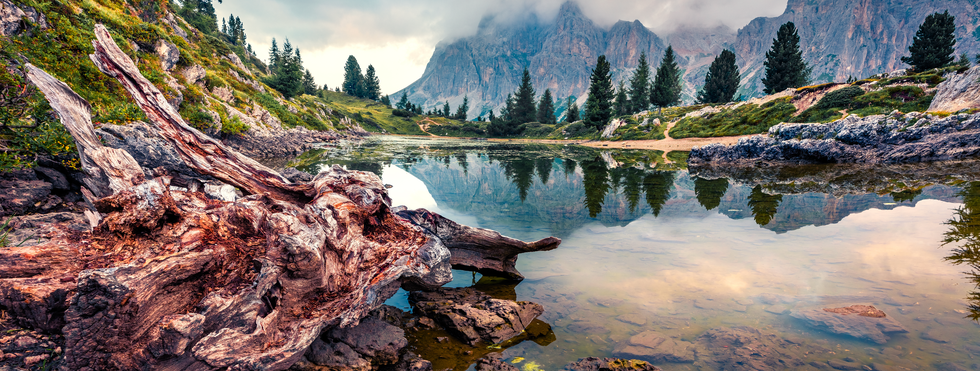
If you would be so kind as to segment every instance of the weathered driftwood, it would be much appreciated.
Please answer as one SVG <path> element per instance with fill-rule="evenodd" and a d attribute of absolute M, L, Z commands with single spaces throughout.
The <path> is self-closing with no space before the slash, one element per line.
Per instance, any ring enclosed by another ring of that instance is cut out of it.
<path fill-rule="evenodd" d="M 104 26 L 96 25 L 94 33 L 97 39 L 92 42 L 96 52 L 89 57 L 101 71 L 117 79 L 130 94 L 136 103 L 146 114 L 151 123 L 155 125 L 163 137 L 171 141 L 183 160 L 193 169 L 203 174 L 207 174 L 240 188 L 248 194 L 267 194 L 274 199 L 302 203 L 309 202 L 317 193 L 309 184 L 293 184 L 274 171 L 243 155 L 227 147 L 190 126 L 154 85 L 142 76 L 133 61 L 117 46 Z"/>
<path fill-rule="evenodd" d="M 93 132 L 88 104 L 68 87 L 35 67 L 28 78 L 39 85 L 64 123 L 78 141 L 90 187 L 94 190 L 94 206 L 105 216 L 91 233 L 75 233 L 37 245 L 0 251 L 0 288 L 7 311 L 23 325 L 65 334 L 66 346 L 62 366 L 67 369 L 285 369 L 295 362 L 325 327 L 353 324 L 384 301 L 404 282 L 430 287 L 441 286 L 451 278 L 446 247 L 419 228 L 390 213 L 385 187 L 375 175 L 333 167 L 307 184 L 291 184 L 272 171 L 189 128 L 156 90 L 114 44 L 103 26 L 97 26 L 94 60 L 125 85 L 164 137 L 168 139 L 195 170 L 239 186 L 252 195 L 233 203 L 213 200 L 200 193 L 171 190 L 166 174 L 140 169 L 127 153 L 103 148 Z"/>
<path fill-rule="evenodd" d="M 479 272 L 485 274 L 506 277 L 519 280 L 524 278 L 515 267 L 518 255 L 522 253 L 553 250 L 559 246 L 561 240 L 555 237 L 549 237 L 530 243 L 504 236 L 493 230 L 471 227 L 459 224 L 440 215 L 423 209 L 397 211 L 398 215 L 409 220 L 413 223 L 422 227 L 439 238 L 449 249 L 451 254 L 450 262 L 454 268 Z"/>
<path fill-rule="evenodd" d="M 190 128 L 113 42 L 106 29 L 99 24 L 92 59 L 106 73 L 117 78 L 146 113 L 160 136 L 167 139 L 193 170 L 238 186 L 251 195 L 234 202 L 214 200 L 201 193 L 172 188 L 166 169 L 141 169 L 128 152 L 105 148 L 94 134 L 89 105 L 66 85 L 31 65 L 27 78 L 38 85 L 77 142 L 86 176 L 83 192 L 103 218 L 92 218 L 95 227 L 90 233 L 66 229 L 50 231 L 40 245 L 0 249 L 0 305 L 23 326 L 65 335 L 66 343 L 61 366 L 66 369 L 284 369 L 296 362 L 325 327 L 351 325 L 389 298 L 400 285 L 435 288 L 451 280 L 449 253 L 442 240 L 452 242 L 470 262 L 478 256 L 498 259 L 497 255 L 476 250 L 507 246 L 497 265 L 467 265 L 517 274 L 512 265 L 517 253 L 557 247 L 557 239 L 528 244 L 481 230 L 460 226 L 431 213 L 421 214 L 428 227 L 422 228 L 392 213 L 384 185 L 376 175 L 334 167 L 303 184 L 290 183 L 280 175 Z"/>

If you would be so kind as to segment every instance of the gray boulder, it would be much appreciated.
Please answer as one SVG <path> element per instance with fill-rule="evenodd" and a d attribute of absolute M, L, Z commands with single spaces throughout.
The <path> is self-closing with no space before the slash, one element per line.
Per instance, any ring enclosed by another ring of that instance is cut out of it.
<path fill-rule="evenodd" d="M 161 39 L 153 46 L 156 53 L 160 58 L 161 66 L 165 71 L 171 71 L 177 63 L 180 58 L 180 52 L 176 45 L 168 41 Z"/>
<path fill-rule="evenodd" d="M 980 108 L 980 66 L 976 66 L 963 73 L 946 75 L 946 80 L 938 85 L 936 95 L 927 111 L 931 112 L 958 112 L 965 109 L 973 109 Z"/>

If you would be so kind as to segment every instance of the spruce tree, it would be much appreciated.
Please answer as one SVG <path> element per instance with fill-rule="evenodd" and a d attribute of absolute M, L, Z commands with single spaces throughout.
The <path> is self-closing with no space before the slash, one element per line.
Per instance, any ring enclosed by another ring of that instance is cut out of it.
<path fill-rule="evenodd" d="M 270 62 L 269 64 L 273 73 L 274 73 L 279 66 L 281 55 L 275 38 L 272 38 L 272 44 L 270 50 Z"/>
<path fill-rule="evenodd" d="M 396 105 L 396 108 L 399 109 L 403 110 L 407 110 L 410 104 L 408 100 L 407 91 L 405 91 L 399 101 Z"/>
<path fill-rule="evenodd" d="M 705 84 L 698 96 L 698 102 L 703 103 L 726 103 L 731 102 L 739 86 L 740 75 L 736 61 L 736 57 L 734 53 L 726 49 L 722 51 L 720 55 L 713 60 L 705 79 Z"/>
<path fill-rule="evenodd" d="M 537 121 L 543 124 L 556 124 L 556 119 L 554 113 L 555 109 L 552 95 L 550 89 L 546 89 L 538 104 L 537 111 Z"/>
<path fill-rule="evenodd" d="M 579 120 L 579 108 L 576 101 L 570 96 L 567 101 L 565 122 L 570 123 L 575 122 Z"/>
<path fill-rule="evenodd" d="M 645 53 L 641 53 L 638 66 L 633 75 L 630 81 L 629 101 L 631 106 L 630 113 L 637 113 L 646 110 L 649 105 L 650 97 L 650 68 Z"/>
<path fill-rule="evenodd" d="M 303 77 L 303 93 L 310 95 L 315 95 L 318 89 L 317 85 L 315 82 L 314 78 L 309 70 L 307 69 Z"/>
<path fill-rule="evenodd" d="M 528 70 L 526 67 L 523 72 L 521 84 L 516 92 L 514 96 L 514 107 L 511 116 L 513 123 L 516 125 L 535 121 L 536 117 L 536 109 L 534 99 L 535 93 L 531 82 L 531 78 Z"/>
<path fill-rule="evenodd" d="M 621 116 L 630 114 L 631 105 L 628 99 L 627 92 L 625 87 L 625 83 L 621 81 L 617 90 L 614 106 L 614 111 L 616 116 Z"/>
<path fill-rule="evenodd" d="M 438 113 L 443 117 L 449 118 L 451 113 L 451 108 L 448 102 L 449 101 L 446 101 L 441 112 Z"/>
<path fill-rule="evenodd" d="M 381 95 L 379 78 L 376 76 L 376 72 L 373 65 L 369 65 L 367 69 L 366 74 L 364 78 L 365 92 L 365 98 L 377 101 Z"/>
<path fill-rule="evenodd" d="M 464 95 L 464 99 L 461 105 L 457 109 L 456 113 L 453 118 L 462 121 L 466 121 L 467 117 L 467 113 L 469 109 L 468 97 Z"/>
<path fill-rule="evenodd" d="M 955 34 L 955 17 L 949 14 L 948 10 L 943 13 L 935 13 L 928 16 L 918 30 L 909 49 L 910 56 L 901 58 L 902 62 L 911 65 L 916 71 L 921 71 L 948 66 L 954 59 L 954 48 L 956 43 Z"/>
<path fill-rule="evenodd" d="M 390 97 L 389 95 L 385 95 L 381 98 L 380 102 L 390 109 L 391 106 L 391 102 Z"/>
<path fill-rule="evenodd" d="M 682 90 L 681 77 L 681 71 L 676 61 L 672 46 L 668 46 L 660 66 L 658 67 L 651 91 L 651 104 L 661 109 L 676 104 L 680 99 Z"/>
<path fill-rule="evenodd" d="M 598 131 L 608 122 L 612 114 L 612 103 L 614 92 L 611 79 L 610 66 L 604 55 L 599 55 L 596 66 L 593 70 L 590 79 L 589 95 L 586 102 L 585 117 L 585 124 Z"/>
<path fill-rule="evenodd" d="M 364 87 L 363 78 L 360 67 L 356 59 L 353 55 L 350 55 L 345 65 L 344 72 L 344 80 L 342 86 L 343 92 L 354 97 L 363 97 L 362 91 Z"/>
<path fill-rule="evenodd" d="M 781 26 L 770 50 L 766 53 L 765 70 L 765 77 L 761 80 L 765 86 L 764 93 L 769 94 L 774 94 L 790 88 L 796 88 L 806 85 L 809 80 L 810 68 L 803 59 L 800 47 L 800 38 L 794 22 L 787 22 Z"/>

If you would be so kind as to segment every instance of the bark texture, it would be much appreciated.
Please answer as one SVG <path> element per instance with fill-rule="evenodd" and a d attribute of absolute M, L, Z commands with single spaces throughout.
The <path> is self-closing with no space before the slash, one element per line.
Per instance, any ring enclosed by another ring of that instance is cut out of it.
<path fill-rule="evenodd" d="M 91 233 L 67 229 L 37 245 L 3 249 L 0 253 L 0 291 L 5 309 L 22 325 L 65 334 L 66 347 L 61 367 L 74 370 L 151 369 L 285 369 L 300 359 L 312 342 L 327 327 L 356 325 L 368 312 L 382 304 L 402 283 L 433 288 L 450 281 L 449 252 L 438 238 L 392 213 L 385 188 L 376 175 L 333 167 L 306 183 L 291 183 L 277 173 L 203 135 L 186 124 L 158 90 L 140 74 L 130 59 L 119 50 L 104 27 L 97 25 L 92 60 L 106 73 L 118 79 L 148 116 L 154 131 L 170 142 L 186 165 L 202 175 L 214 177 L 241 188 L 248 196 L 233 202 L 215 200 L 202 193 L 172 187 L 166 169 L 142 169 L 127 151 L 103 147 L 94 132 L 89 105 L 65 84 L 30 65 L 28 78 L 39 87 L 79 145 L 86 184 L 100 218 Z"/>

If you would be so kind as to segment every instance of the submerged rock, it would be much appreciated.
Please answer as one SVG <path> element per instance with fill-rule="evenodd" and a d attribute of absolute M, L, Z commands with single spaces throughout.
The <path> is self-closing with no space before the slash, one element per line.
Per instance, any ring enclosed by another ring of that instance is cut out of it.
<path fill-rule="evenodd" d="M 619 346 L 613 351 L 613 355 L 618 357 L 635 358 L 656 363 L 675 362 L 673 363 L 694 362 L 694 351 L 693 344 L 685 341 L 673 339 L 667 336 L 654 331 L 647 331 L 631 337 L 628 341 L 628 344 Z"/>
<path fill-rule="evenodd" d="M 544 309 L 541 305 L 529 302 L 519 302 L 495 299 L 472 288 L 460 288 L 458 289 L 443 289 L 431 292 L 412 292 L 409 297 L 410 301 L 422 314 L 435 320 L 465 343 L 474 346 L 480 343 L 497 344 L 521 334 Z"/>
<path fill-rule="evenodd" d="M 888 316 L 883 312 L 872 306 L 857 305 L 847 307 L 837 308 L 827 308 L 819 310 L 805 310 L 792 312 L 791 316 L 801 320 L 809 326 L 837 334 L 847 335 L 858 339 L 870 341 L 879 344 L 885 344 L 889 339 L 888 335 L 908 332 L 899 322 Z"/>
<path fill-rule="evenodd" d="M 477 371 L 518 371 L 519 369 L 513 365 L 502 360 L 503 355 L 499 353 L 491 353 L 477 361 L 475 367 Z"/>
<path fill-rule="evenodd" d="M 647 362 L 638 360 L 631 360 L 612 358 L 606 358 L 588 357 L 567 365 L 561 370 L 566 371 L 658 371 L 661 369 Z"/>
<path fill-rule="evenodd" d="M 698 347 L 698 359 L 705 364 L 705 369 L 728 370 L 757 370 L 794 369 L 804 367 L 802 348 L 798 345 L 774 334 L 764 333 L 752 327 L 740 326 L 729 328 L 718 328 L 707 331 L 698 337 L 696 343 Z"/>

